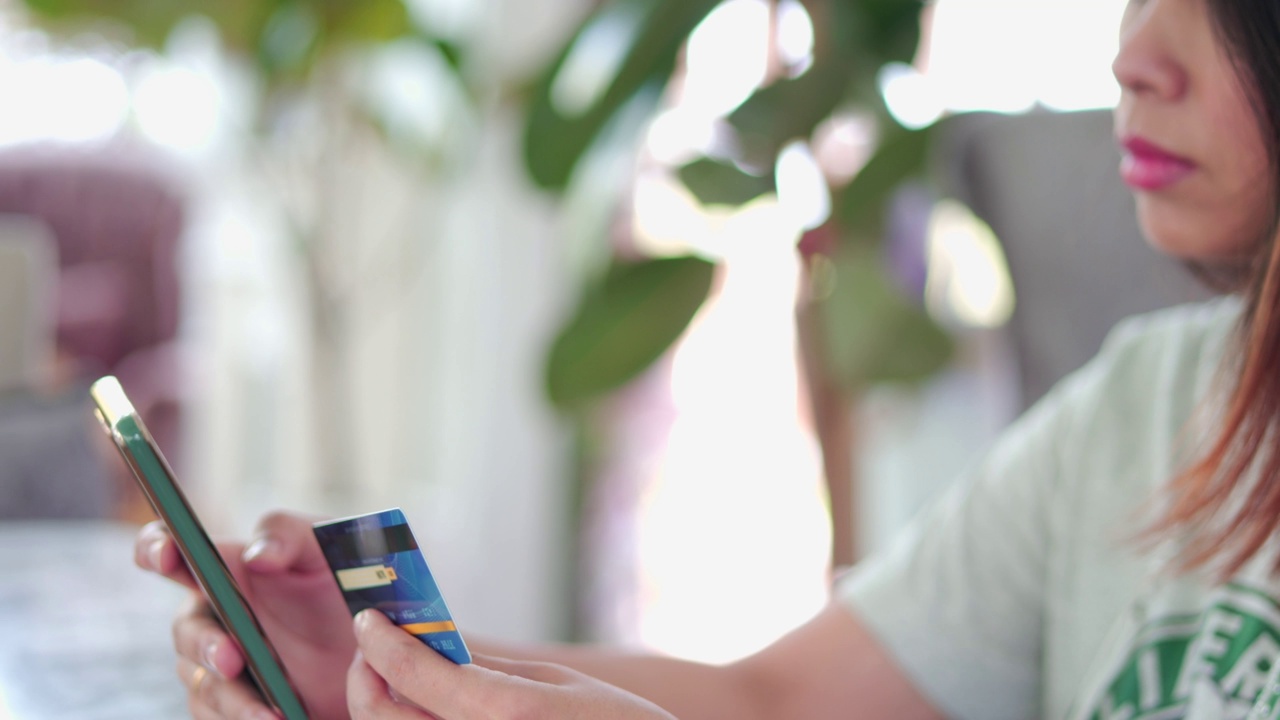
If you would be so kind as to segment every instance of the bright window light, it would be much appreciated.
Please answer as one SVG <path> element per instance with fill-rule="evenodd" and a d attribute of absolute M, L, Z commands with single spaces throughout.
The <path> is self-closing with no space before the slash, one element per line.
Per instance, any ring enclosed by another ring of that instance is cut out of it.
<path fill-rule="evenodd" d="M 805 143 L 797 141 L 786 146 L 779 155 L 775 173 L 778 201 L 783 210 L 797 226 L 807 230 L 821 226 L 831 215 L 831 197 L 822 169 Z"/>
<path fill-rule="evenodd" d="M 712 11 L 695 29 L 689 39 L 686 52 L 687 66 L 683 89 L 677 106 L 708 119 L 724 116 L 745 101 L 764 80 L 767 68 L 771 15 L 769 4 L 763 0 L 727 0 Z"/>
<path fill-rule="evenodd" d="M 940 96 L 932 81 L 913 67 L 902 63 L 893 63 L 883 67 L 877 79 L 888 110 L 897 122 L 908 129 L 918 129 L 926 127 L 940 118 L 944 112 Z"/>
<path fill-rule="evenodd" d="M 799 415 L 794 306 L 799 276 L 796 229 L 776 202 L 763 198 L 743 208 L 725 222 L 726 251 L 718 293 L 706 304 L 676 351 L 671 367 L 671 400 L 676 413 L 658 469 L 646 488 L 639 510 L 637 548 L 640 610 L 636 638 L 642 645 L 669 654 L 706 662 L 727 662 L 758 650 L 816 613 L 826 601 L 830 534 L 818 448 Z"/>
<path fill-rule="evenodd" d="M 814 30 L 811 18 L 802 4 L 795 0 L 784 0 L 778 4 L 776 15 L 776 29 L 777 51 L 783 63 L 795 74 L 801 73 L 812 64 L 815 43 Z"/>
<path fill-rule="evenodd" d="M 1047 3 L 1040 20 L 1039 34 L 1043 40 L 1039 55 L 1043 80 L 1038 97 L 1040 103 L 1051 109 L 1063 111 L 1112 107 L 1118 102 L 1120 89 L 1111 71 L 1112 62 L 1119 48 L 1119 27 L 1125 4 L 1117 0 L 1076 1 Z"/>
<path fill-rule="evenodd" d="M 953 319 L 964 325 L 981 328 L 999 327 L 1009 319 L 1014 307 L 1014 289 L 1000 245 L 993 231 L 962 204 L 948 200 L 939 203 L 931 216 L 928 231 L 926 301 L 931 313 L 938 317 Z"/>
<path fill-rule="evenodd" d="M 694 196 L 678 181 L 663 173 L 645 174 L 636 180 L 631 206 L 632 227 L 635 244 L 648 255 L 660 257 L 686 253 L 696 249 L 710 255 L 709 246 L 714 234 L 713 222 Z"/>
<path fill-rule="evenodd" d="M 714 147 L 716 138 L 715 127 L 704 118 L 695 116 L 691 113 L 678 109 L 672 109 L 661 113 L 651 121 L 645 140 L 646 149 L 657 164 L 675 167 L 706 154 Z"/>
<path fill-rule="evenodd" d="M 103 62 L 89 58 L 67 59 L 44 57 L 36 59 L 9 61 L 0 57 L 0 95 L 6 98 L 5 111 L 0 114 L 0 143 L 18 143 L 43 140 L 82 142 L 110 137 L 121 128 L 127 116 L 129 101 L 128 91 L 119 73 Z"/>
<path fill-rule="evenodd" d="M 1113 106 L 1119 91 L 1109 68 L 1117 48 L 1120 17 L 1126 3 L 1121 0 L 935 0 L 926 72 L 940 96 L 941 104 L 951 111 L 984 110 L 1013 113 L 1027 111 L 1038 104 L 1058 110 L 1080 110 Z"/>
<path fill-rule="evenodd" d="M 155 142 L 178 150 L 197 151 L 210 145 L 216 134 L 220 109 L 220 99 L 218 89 L 213 80 L 207 76 L 189 68 L 157 60 L 149 71 L 142 75 L 136 87 L 133 101 L 136 120 L 141 131 Z"/>

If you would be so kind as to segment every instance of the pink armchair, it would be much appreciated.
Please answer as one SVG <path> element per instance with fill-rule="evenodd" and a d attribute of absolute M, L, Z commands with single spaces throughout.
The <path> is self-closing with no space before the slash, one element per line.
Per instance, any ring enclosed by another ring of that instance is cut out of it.
<path fill-rule="evenodd" d="M 179 248 L 184 229 L 185 198 L 181 183 L 155 152 L 136 147 L 69 148 L 65 146 L 26 146 L 0 150 L 0 213 L 24 214 L 44 222 L 56 239 L 58 265 L 55 310 L 55 338 L 65 386 L 82 387 L 101 374 L 116 374 L 173 462 L 181 464 L 180 424 L 183 390 L 179 329 L 181 309 Z"/>

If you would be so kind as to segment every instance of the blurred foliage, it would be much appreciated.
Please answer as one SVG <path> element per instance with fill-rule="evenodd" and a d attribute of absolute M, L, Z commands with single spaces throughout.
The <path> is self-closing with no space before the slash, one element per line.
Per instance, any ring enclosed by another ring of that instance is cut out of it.
<path fill-rule="evenodd" d="M 70 35 L 83 32 L 97 32 L 134 46 L 163 51 L 173 31 L 190 18 L 204 18 L 216 27 L 220 40 L 228 52 L 251 63 L 265 95 L 259 109 L 259 130 L 267 131 L 280 100 L 288 102 L 328 84 L 318 95 L 338 96 L 338 109 L 387 137 L 396 136 L 396 120 L 353 88 L 334 89 L 340 82 L 340 58 L 349 51 L 391 47 L 393 43 L 411 43 L 438 55 L 444 65 L 452 69 L 460 86 L 466 89 L 462 67 L 466 59 L 463 49 L 414 17 L 403 0 L 170 0 L 22 0 L 38 22 L 54 32 Z M 435 160 L 438 149 L 417 145 L 406 146 L 425 161 Z"/>
<path fill-rule="evenodd" d="M 604 3 L 588 16 L 541 76 L 529 105 L 524 144 L 526 160 L 531 177 L 542 187 L 561 190 L 565 188 L 573 171 L 594 140 L 627 103 L 647 87 L 666 85 L 675 70 L 677 57 L 690 33 L 721 0 L 613 0 Z M 566 108 L 562 98 L 556 97 L 556 83 L 561 74 L 588 61 L 581 56 L 596 45 L 593 40 L 607 35 L 606 43 L 626 38 L 626 46 L 615 50 L 622 56 L 608 81 L 580 105 Z"/>
<path fill-rule="evenodd" d="M 756 174 L 723 160 L 708 158 L 700 158 L 681 167 L 677 173 L 681 181 L 702 203 L 709 205 L 742 205 L 764 194 L 774 192 L 776 188 L 773 174 Z"/>
<path fill-rule="evenodd" d="M 800 0 L 814 27 L 813 62 L 802 71 L 773 78 L 726 117 L 737 150 L 733 157 L 700 157 L 678 169 L 678 177 L 704 204 L 741 205 L 774 190 L 773 172 L 779 151 L 793 140 L 806 140 L 835 113 L 853 111 L 875 118 L 881 139 L 877 152 L 850 183 L 831 187 L 834 212 L 830 223 L 839 243 L 825 252 L 837 277 L 833 291 L 819 297 L 830 354 L 825 366 L 849 389 L 886 381 L 919 381 L 940 368 L 951 354 L 947 337 L 883 268 L 884 208 L 900 184 L 925 173 L 932 134 L 902 130 L 887 114 L 877 87 L 877 75 L 888 62 L 910 62 L 917 48 L 922 0 Z M 675 73 L 690 34 L 719 4 L 721 0 L 603 0 L 586 16 L 521 97 L 525 105 L 524 160 L 533 183 L 552 192 L 565 192 L 577 170 L 606 143 L 635 142 L 610 131 L 618 118 L 644 101 L 651 112 Z M 191 15 L 205 16 L 216 25 L 229 49 L 253 60 L 268 91 L 311 84 L 335 55 L 349 47 L 411 40 L 438 53 L 462 84 L 467 50 L 419 23 L 401 0 L 23 0 L 28 8 L 49 27 L 79 30 L 109 23 L 123 29 L 132 44 L 161 48 L 176 25 Z M 619 261 L 585 282 L 579 305 L 549 351 L 546 370 L 548 396 L 560 407 L 577 406 L 620 385 L 641 372 L 681 335 L 711 288 L 711 265 L 688 258 Z M 604 43 L 610 48 L 612 64 L 588 68 L 597 81 L 584 92 L 565 97 L 563 75 L 583 72 L 582 63 Z M 378 126 L 376 111 L 364 116 Z"/>
<path fill-rule="evenodd" d="M 161 50 L 176 25 L 193 16 L 204 16 L 216 25 L 223 41 L 230 50 L 257 59 L 258 67 L 270 86 L 288 79 L 305 79 L 318 60 L 332 49 L 354 43 L 383 42 L 418 33 L 402 0 L 219 0 L 213 3 L 200 0 L 24 0 L 28 8 L 51 28 L 71 31 L 114 26 L 126 32 L 128 43 Z"/>
<path fill-rule="evenodd" d="M 888 274 L 880 270 L 881 264 L 875 252 L 862 248 L 842 246 L 835 252 L 828 269 L 835 277 L 830 295 L 822 305 L 825 311 L 821 315 L 828 369 L 837 379 L 848 378 L 880 382 L 915 382 L 940 370 L 939 360 L 950 356 L 951 339 L 899 289 Z"/>
<path fill-rule="evenodd" d="M 842 187 L 834 196 L 833 211 L 838 225 L 844 229 L 847 241 L 863 244 L 878 244 L 885 235 L 885 212 L 894 193 L 907 182 L 918 177 L 927 166 L 936 128 L 932 126 L 921 130 L 906 130 L 894 125 L 884 133 L 874 154 L 848 184 Z"/>
<path fill-rule="evenodd" d="M 776 78 L 755 92 L 726 118 L 735 142 L 735 157 L 698 157 L 677 170 L 681 182 L 704 204 L 741 205 L 775 190 L 773 172 L 780 150 L 793 141 L 811 139 L 819 125 L 838 112 L 857 112 L 874 117 L 881 136 L 877 151 L 850 183 L 832 187 L 835 246 L 822 249 L 834 291 L 818 296 L 827 353 L 822 365 L 848 390 L 880 382 L 919 382 L 943 367 L 952 353 L 950 338 L 892 278 L 881 260 L 887 202 L 904 182 L 927 174 L 932 132 L 903 130 L 887 113 L 877 86 L 878 75 L 887 63 L 912 61 L 919 39 L 921 0 L 801 0 L 814 28 L 813 62 L 799 74 Z M 607 0 L 583 21 L 538 83 L 525 132 L 526 161 L 533 181 L 548 189 L 563 190 L 584 158 L 595 152 L 604 127 L 639 93 L 667 84 L 692 30 L 719 4 L 711 0 Z M 626 315 L 631 326 L 684 327 L 701 304 L 682 302 L 627 311 L 607 306 L 623 299 L 588 291 L 583 294 L 573 334 L 601 333 L 592 340 L 579 337 L 571 347 L 559 342 L 548 361 L 549 395 L 559 403 L 605 392 L 643 369 L 640 354 L 623 346 L 625 334 L 583 325 L 580 318 Z M 613 37 L 628 38 L 615 71 L 582 107 L 563 108 L 556 98 L 557 80 L 573 66 L 576 48 L 588 47 L 604 26 Z M 676 273 L 652 276 L 651 283 L 671 282 L 670 292 L 686 291 Z M 614 363 L 611 369 L 598 368 L 589 376 L 580 370 L 590 363 Z M 647 291 L 660 296 L 664 288 L 653 284 Z M 639 312 L 653 312 L 647 320 L 637 316 Z M 657 355 L 645 344 L 645 357 Z M 683 311 L 679 319 L 664 314 Z M 590 358 L 578 348 L 591 348 Z"/>
<path fill-rule="evenodd" d="M 852 181 L 831 186 L 833 217 L 801 242 L 816 287 L 812 300 L 821 331 L 819 367 L 848 392 L 881 382 L 918 382 L 940 369 L 950 357 L 951 341 L 885 268 L 885 207 L 900 185 L 926 174 L 932 132 L 903 130 L 888 115 L 876 82 L 885 64 L 911 61 L 919 39 L 919 19 L 925 0 L 798 0 L 813 21 L 813 62 L 775 75 L 724 119 L 729 152 L 693 159 L 675 173 L 703 204 L 740 206 L 774 191 L 778 154 L 793 141 L 811 141 L 817 128 L 838 113 L 870 118 L 878 130 L 879 148 Z M 163 50 L 174 29 L 193 15 L 206 17 L 217 29 L 227 49 L 257 70 L 262 91 L 257 129 L 269 140 L 278 105 L 310 94 L 327 122 L 340 127 L 358 121 L 374 128 L 390 146 L 407 146 L 422 161 L 461 145 L 446 137 L 424 146 L 404 124 L 387 115 L 342 76 L 353 50 L 419 49 L 433 60 L 413 66 L 425 75 L 439 65 L 455 82 L 463 103 L 478 104 L 466 44 L 433 27 L 405 0 L 22 0 L 33 16 L 48 28 L 73 34 L 93 30 L 130 44 Z M 522 84 L 484 95 L 520 104 L 525 114 L 522 156 L 532 183 L 552 193 L 565 193 L 579 180 L 590 187 L 592 160 L 626 155 L 645 125 L 635 117 L 656 112 L 692 33 L 722 0 L 599 0 L 544 68 L 534 68 Z M 699 258 L 613 258 L 608 228 L 599 231 L 600 267 L 587 269 L 577 304 L 548 350 L 544 372 L 547 396 L 575 423 L 579 455 L 571 502 L 580 515 L 596 431 L 589 409 L 597 399 L 642 373 L 682 335 L 713 287 L 715 264 Z M 342 284 L 333 282 L 333 246 L 351 241 L 333 229 L 329 211 L 343 200 L 325 194 L 332 173 L 348 171 L 332 151 L 330 160 L 300 174 L 318 183 L 315 216 L 297 224 L 311 286 L 315 334 L 315 384 L 328 409 L 314 413 L 326 487 L 339 487 L 358 470 L 343 453 L 345 426 L 325 419 L 348 417 L 339 388 L 345 344 Z M 624 201 L 595 186 L 596 206 Z"/>
<path fill-rule="evenodd" d="M 227 0 L 214 4 L 199 3 L 193 0 L 25 0 L 26 6 L 51 28 L 72 32 L 111 26 L 128 34 L 127 41 L 138 46 L 161 48 L 176 25 L 193 14 L 205 15 L 218 24 L 229 42 L 240 44 L 259 35 L 268 14 L 262 3 L 252 0 Z"/>
<path fill-rule="evenodd" d="M 695 256 L 652 260 L 645 262 L 614 261 L 601 281 L 590 286 L 576 314 L 558 336 L 549 354 L 547 385 L 552 401 L 563 407 L 574 407 L 616 387 L 641 372 L 661 356 L 684 331 L 689 321 L 705 299 L 712 284 L 714 265 Z"/>
<path fill-rule="evenodd" d="M 333 499 L 348 497 L 361 470 L 346 438 L 355 390 L 348 369 L 348 356 L 356 326 L 349 311 L 354 289 L 370 287 L 370 276 L 378 275 L 384 298 L 396 298 L 403 286 L 348 260 L 350 242 L 337 217 L 364 215 L 338 180 L 350 172 L 349 161 L 366 137 L 381 139 L 388 153 L 405 150 L 417 170 L 430 172 L 438 168 L 449 140 L 405 131 L 404 113 L 384 103 L 371 91 L 370 68 L 391 56 L 406 58 L 405 45 L 425 51 L 442 62 L 418 62 L 424 87 L 443 95 L 452 90 L 426 76 L 436 64 L 444 68 L 445 79 L 463 88 L 457 95 L 468 101 L 460 51 L 416 20 L 403 0 L 23 0 L 34 19 L 55 33 L 73 37 L 94 32 L 122 43 L 163 52 L 176 32 L 192 18 L 202 17 L 214 26 L 225 52 L 255 73 L 254 134 L 246 139 L 253 152 L 246 160 L 262 173 L 292 237 L 307 296 L 309 382 L 317 411 L 310 413 L 319 491 Z"/>

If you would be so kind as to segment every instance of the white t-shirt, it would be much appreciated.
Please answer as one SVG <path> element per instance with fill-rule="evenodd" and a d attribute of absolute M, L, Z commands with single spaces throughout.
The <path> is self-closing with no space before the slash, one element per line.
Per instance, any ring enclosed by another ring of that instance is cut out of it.
<path fill-rule="evenodd" d="M 1163 311 L 1123 322 L 1111 335 L 1099 355 L 1010 427 L 981 462 L 925 513 L 884 553 L 863 562 L 838 584 L 837 595 L 857 614 L 924 694 L 950 717 L 975 719 L 1128 720 L 1245 718 L 1280 651 L 1280 583 L 1267 573 L 1270 557 L 1258 557 L 1228 584 L 1214 584 L 1203 574 L 1172 576 L 1167 570 L 1168 546 L 1144 551 L 1132 538 L 1150 516 L 1159 489 L 1202 447 L 1188 444 L 1213 435 L 1193 430 L 1210 424 L 1230 385 L 1218 367 L 1242 312 L 1237 298 Z"/>

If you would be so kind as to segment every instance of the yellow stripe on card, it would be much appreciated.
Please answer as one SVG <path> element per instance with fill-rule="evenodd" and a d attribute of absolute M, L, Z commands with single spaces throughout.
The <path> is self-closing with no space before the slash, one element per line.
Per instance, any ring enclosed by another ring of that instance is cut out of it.
<path fill-rule="evenodd" d="M 442 632 L 456 631 L 456 624 L 452 621 L 437 621 L 433 622 L 416 623 L 399 626 L 403 629 L 413 635 L 421 635 Z"/>
<path fill-rule="evenodd" d="M 339 570 L 336 573 L 337 580 L 344 591 L 351 591 L 374 587 L 389 586 L 397 577 L 393 568 L 381 565 Z"/>

